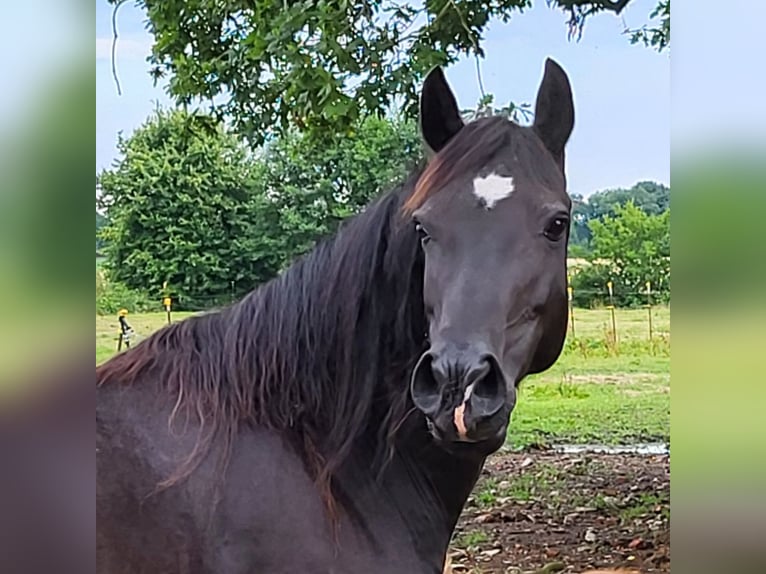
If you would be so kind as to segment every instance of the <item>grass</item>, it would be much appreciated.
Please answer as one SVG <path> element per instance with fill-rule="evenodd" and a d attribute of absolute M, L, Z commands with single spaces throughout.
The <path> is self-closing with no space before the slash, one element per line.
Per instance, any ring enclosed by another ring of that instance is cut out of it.
<path fill-rule="evenodd" d="M 480 482 L 473 495 L 473 504 L 480 509 L 489 509 L 508 499 L 516 501 L 527 501 L 537 498 L 546 498 L 562 484 L 561 477 L 558 470 L 553 466 L 545 464 L 538 464 L 531 473 L 512 476 L 507 480 L 499 481 L 495 478 L 491 477 Z"/>
<path fill-rule="evenodd" d="M 96 364 L 100 364 L 116 353 L 119 330 L 118 316 L 102 316 L 96 315 Z M 128 322 L 135 332 L 139 340 L 160 329 L 167 324 L 167 316 L 165 312 L 156 312 L 154 313 L 145 313 L 129 314 L 127 318 Z M 193 313 L 173 312 L 171 316 L 173 321 L 182 320 Z"/>
<path fill-rule="evenodd" d="M 543 378 L 523 383 L 511 421 L 509 432 L 509 446 L 516 448 L 547 445 L 557 443 L 590 443 L 623 444 L 652 441 L 664 441 L 669 439 L 670 417 L 669 374 L 647 374 L 636 377 L 625 374 L 608 382 L 582 382 L 572 383 L 549 381 Z"/>
<path fill-rule="evenodd" d="M 644 309 L 617 309 L 615 313 L 618 341 L 629 341 L 648 340 L 648 311 Z M 593 310 L 576 308 L 574 312 L 576 337 L 580 338 L 589 339 L 603 337 L 605 329 L 611 331 L 611 311 L 607 309 L 599 309 Z M 652 307 L 653 335 L 662 335 L 668 336 L 670 332 L 670 308 L 664 307 Z"/>
<path fill-rule="evenodd" d="M 456 537 L 454 541 L 454 545 L 459 548 L 473 548 L 481 544 L 483 544 L 489 541 L 488 535 L 485 532 L 478 530 L 463 533 Z"/>
<path fill-rule="evenodd" d="M 649 342 L 647 310 L 616 310 L 617 342 L 614 346 L 611 334 L 611 315 L 609 310 L 575 310 L 576 340 L 569 335 L 565 347 L 557 363 L 545 373 L 529 377 L 522 383 L 510 426 L 508 445 L 517 449 L 561 443 L 594 443 L 617 444 L 669 440 L 670 418 L 670 310 L 664 307 L 653 309 L 653 339 Z"/>
<path fill-rule="evenodd" d="M 616 346 L 610 343 L 611 317 L 609 310 L 575 310 L 576 340 L 570 336 L 557 363 L 545 373 L 529 377 L 521 384 L 517 404 L 510 423 L 508 446 L 516 449 L 559 443 L 590 443 L 625 444 L 669 439 L 670 417 L 670 312 L 668 308 L 655 308 L 653 312 L 654 338 L 651 343 L 648 339 L 647 310 L 617 310 L 616 315 L 618 334 Z M 116 316 L 96 316 L 96 364 L 103 362 L 116 352 L 118 325 Z M 129 314 L 128 320 L 140 339 L 166 325 L 166 313 Z M 187 317 L 191 313 L 172 313 L 173 321 Z"/>
<path fill-rule="evenodd" d="M 637 499 L 619 511 L 619 518 L 624 523 L 628 523 L 638 518 L 648 515 L 654 514 L 655 510 L 659 507 L 662 514 L 665 518 L 669 518 L 669 508 L 667 508 L 667 501 L 664 497 L 654 494 L 641 493 Z"/>

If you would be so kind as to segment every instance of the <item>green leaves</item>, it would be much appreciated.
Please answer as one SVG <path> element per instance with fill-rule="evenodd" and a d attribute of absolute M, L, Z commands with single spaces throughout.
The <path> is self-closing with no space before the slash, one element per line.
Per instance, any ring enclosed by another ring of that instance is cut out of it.
<path fill-rule="evenodd" d="M 607 216 L 615 214 L 618 208 L 630 202 L 648 214 L 657 215 L 662 213 L 669 208 L 670 200 L 670 189 L 662 184 L 650 181 L 642 181 L 627 189 L 608 189 L 594 193 L 586 200 L 579 194 L 572 195 L 573 205 L 572 212 L 573 220 L 572 229 L 570 235 L 570 246 L 578 246 L 589 251 L 591 247 L 591 229 L 588 223 L 592 220 L 601 220 Z"/>
<path fill-rule="evenodd" d="M 292 131 L 253 154 L 209 115 L 159 111 L 129 138 L 119 140 L 120 162 L 100 174 L 96 183 L 101 187 L 100 206 L 109 219 L 97 218 L 110 280 L 160 299 L 163 281 L 169 281 L 176 305 L 186 309 L 205 308 L 230 301 L 232 292 L 239 296 L 269 279 L 335 229 L 342 220 L 358 212 L 378 194 L 399 182 L 422 155 L 419 135 L 414 122 L 372 117 L 354 124 L 347 135 L 325 134 L 321 140 Z"/>
<path fill-rule="evenodd" d="M 645 281 L 652 281 L 653 301 L 665 301 L 669 298 L 670 264 L 669 225 L 670 188 L 652 181 L 642 181 L 627 189 L 614 189 L 597 192 L 585 199 L 581 195 L 573 194 L 572 221 L 569 248 L 569 257 L 586 257 L 590 264 L 577 271 L 573 278 L 575 303 L 581 307 L 606 302 L 606 284 L 610 279 L 614 282 L 616 303 L 625 307 L 646 304 Z"/>
<path fill-rule="evenodd" d="M 615 207 L 614 214 L 588 222 L 592 233 L 592 265 L 575 275 L 574 282 L 575 292 L 592 300 L 599 292 L 605 295 L 605 283 L 610 280 L 614 282 L 616 304 L 633 306 L 643 304 L 647 302 L 645 283 L 650 280 L 656 301 L 668 299 L 670 286 L 670 209 L 653 216 L 631 202 Z"/>
<path fill-rule="evenodd" d="M 118 145 L 122 158 L 113 168 L 100 174 L 98 181 L 101 191 L 100 203 L 107 211 L 109 221 L 102 234 L 108 241 L 104 247 L 110 279 L 159 298 L 163 281 L 169 282 L 178 301 L 186 307 L 202 307 L 218 303 L 221 294 L 230 293 L 233 279 L 237 293 L 248 291 L 256 281 L 268 279 L 278 270 L 267 242 L 262 242 L 257 230 L 259 218 L 268 216 L 266 209 L 254 216 L 254 209 L 258 203 L 257 169 L 247 151 L 235 137 L 228 133 L 209 116 L 172 111 L 156 113 L 128 139 L 121 139 Z"/>
<path fill-rule="evenodd" d="M 670 43 L 670 0 L 659 0 L 658 4 L 648 17 L 653 20 L 659 19 L 659 21 L 652 26 L 643 26 L 637 29 L 626 29 L 625 33 L 629 35 L 631 44 L 641 43 L 645 46 L 653 48 L 660 52 L 669 47 Z"/>
<path fill-rule="evenodd" d="M 411 120 L 417 112 L 417 85 L 432 67 L 452 63 L 463 53 L 483 57 L 482 35 L 491 19 L 508 20 L 512 14 L 532 6 L 532 0 L 426 0 L 414 6 L 394 1 L 352 2 L 345 0 L 276 1 L 264 0 L 222 2 L 215 0 L 140 0 L 147 11 L 149 29 L 155 38 L 150 63 L 154 79 L 168 78 L 168 92 L 184 105 L 199 99 L 210 100 L 214 113 L 229 118 L 236 129 L 257 145 L 296 126 L 313 137 L 331 131 L 344 133 L 360 119 L 401 109 Z M 607 4 L 593 0 L 552 0 L 548 3 L 574 15 L 581 28 L 586 15 L 605 10 L 615 10 L 626 2 Z M 667 18 L 659 11 L 669 43 L 669 0 L 663 0 L 659 6 L 667 5 Z M 663 41 L 648 43 L 661 49 L 667 44 Z"/>
<path fill-rule="evenodd" d="M 360 211 L 377 195 L 399 183 L 415 162 L 423 157 L 420 139 L 415 123 L 403 120 L 370 117 L 353 125 L 348 133 L 339 135 L 325 134 L 320 139 L 292 131 L 268 145 L 263 159 L 264 171 L 264 183 L 279 212 L 280 238 L 282 242 L 279 248 L 285 264 L 295 256 L 310 249 L 319 238 L 332 233 L 343 219 Z"/>

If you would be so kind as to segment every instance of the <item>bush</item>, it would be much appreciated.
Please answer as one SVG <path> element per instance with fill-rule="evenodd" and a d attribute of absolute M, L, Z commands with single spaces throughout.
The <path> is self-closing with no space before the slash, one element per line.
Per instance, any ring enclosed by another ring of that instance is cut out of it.
<path fill-rule="evenodd" d="M 144 312 L 154 310 L 159 310 L 159 302 L 153 300 L 144 293 L 131 289 L 120 283 L 108 280 L 104 272 L 97 269 L 96 274 L 96 313 L 99 315 L 106 315 L 115 314 L 121 309 L 125 309 L 131 312 Z"/>
<path fill-rule="evenodd" d="M 648 304 L 644 283 L 635 281 L 625 281 L 625 276 L 607 264 L 593 263 L 579 269 L 571 275 L 571 280 L 573 291 L 573 302 L 576 307 L 591 308 L 597 308 L 606 306 L 610 304 L 610 300 L 606 283 L 611 280 L 613 284 L 613 300 L 616 307 L 635 308 Z M 653 285 L 652 304 L 668 304 L 671 297 L 666 287 L 660 291 Z"/>
<path fill-rule="evenodd" d="M 573 289 L 573 302 L 575 307 L 590 308 L 595 308 L 610 304 L 606 284 L 610 280 L 611 270 L 607 266 L 599 264 L 590 264 L 579 269 L 571 276 L 571 281 Z"/>
<path fill-rule="evenodd" d="M 570 243 L 568 247 L 568 258 L 588 258 L 590 255 L 590 251 L 586 246 L 577 244 Z"/>
<path fill-rule="evenodd" d="M 588 223 L 592 232 L 593 260 L 595 264 L 601 260 L 610 262 L 610 276 L 603 281 L 600 289 L 604 289 L 606 280 L 612 280 L 614 284 L 615 304 L 622 306 L 639 306 L 647 303 L 645 283 L 650 280 L 653 289 L 656 293 L 655 302 L 667 302 L 669 295 L 670 273 L 670 246 L 669 241 L 670 209 L 658 215 L 647 214 L 629 201 L 626 205 L 615 208 L 614 214 Z M 591 276 L 598 272 L 593 270 Z M 602 265 L 600 272 L 605 271 Z"/>
<path fill-rule="evenodd" d="M 613 301 L 617 307 L 638 307 L 647 304 L 646 282 L 651 281 L 654 303 L 669 303 L 670 265 L 669 234 L 670 213 L 669 208 L 658 215 L 650 215 L 637 207 L 631 202 L 615 208 L 613 215 L 606 216 L 601 220 L 591 220 L 588 225 L 592 233 L 592 252 L 588 258 L 591 264 L 573 272 L 572 285 L 574 290 L 573 299 L 576 306 L 593 307 L 608 305 Z M 610 280 L 613 285 L 613 299 L 608 295 L 607 284 Z"/>

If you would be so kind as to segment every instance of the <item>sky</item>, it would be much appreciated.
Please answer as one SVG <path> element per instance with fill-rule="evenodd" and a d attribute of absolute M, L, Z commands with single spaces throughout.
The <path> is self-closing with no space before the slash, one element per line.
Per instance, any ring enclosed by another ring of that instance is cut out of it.
<path fill-rule="evenodd" d="M 725 153 L 734 148 L 762 154 L 766 140 L 766 76 L 763 72 L 763 57 L 766 47 L 763 24 L 766 19 L 766 2 L 753 2 L 749 0 L 726 0 L 725 4 L 712 0 L 684 0 L 675 2 L 672 9 L 673 39 L 672 124 L 672 150 L 674 157 L 708 152 Z"/>
<path fill-rule="evenodd" d="M 590 194 L 603 189 L 629 187 L 642 179 L 670 184 L 670 131 L 671 127 L 670 54 L 631 44 L 623 33 L 625 26 L 635 28 L 644 25 L 657 0 L 634 0 L 619 18 L 607 13 L 590 18 L 580 42 L 567 40 L 566 15 L 540 1 L 523 14 L 515 14 L 509 23 L 492 22 L 485 32 L 483 45 L 485 57 L 480 64 L 485 91 L 494 94 L 496 105 L 534 102 L 546 56 L 555 59 L 568 73 L 574 94 L 576 118 L 575 127 L 567 148 L 567 173 L 570 193 Z M 157 105 L 172 106 L 161 84 L 155 87 L 148 73 L 147 59 L 153 38 L 145 31 L 145 14 L 131 2 L 121 6 L 118 15 L 117 69 L 122 91 L 119 96 L 112 74 L 110 55 L 112 37 L 110 5 L 100 0 L 96 13 L 96 101 L 96 171 L 110 167 L 117 154 L 116 145 L 118 132 L 128 135 L 145 120 Z M 481 96 L 475 61 L 471 56 L 447 67 L 445 73 L 462 108 L 473 107 Z"/>

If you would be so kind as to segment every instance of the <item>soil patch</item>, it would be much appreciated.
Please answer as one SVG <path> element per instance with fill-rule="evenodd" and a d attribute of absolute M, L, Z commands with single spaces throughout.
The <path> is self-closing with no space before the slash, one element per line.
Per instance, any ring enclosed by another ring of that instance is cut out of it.
<path fill-rule="evenodd" d="M 593 454 L 503 453 L 490 458 L 458 524 L 450 551 L 453 573 L 458 574 L 488 574 L 534 572 L 542 568 L 545 573 L 559 572 L 578 573 L 601 568 L 625 568 L 647 573 L 670 573 L 669 516 L 670 473 L 668 455 Z"/>

